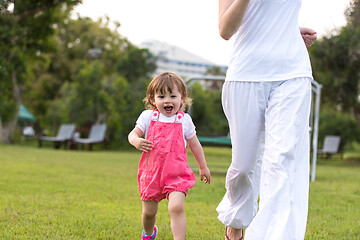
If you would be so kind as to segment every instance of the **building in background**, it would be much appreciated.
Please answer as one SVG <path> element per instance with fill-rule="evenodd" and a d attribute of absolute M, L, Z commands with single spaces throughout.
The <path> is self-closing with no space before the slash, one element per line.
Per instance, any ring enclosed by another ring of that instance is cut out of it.
<path fill-rule="evenodd" d="M 140 44 L 140 48 L 144 48 L 149 49 L 150 52 L 157 57 L 157 68 L 154 74 L 157 75 L 162 72 L 168 71 L 176 73 L 184 78 L 202 76 L 206 75 L 208 69 L 215 67 L 219 67 L 225 72 L 228 66 L 220 66 L 213 63 L 176 46 L 172 46 L 166 43 L 155 40 L 147 40 Z"/>

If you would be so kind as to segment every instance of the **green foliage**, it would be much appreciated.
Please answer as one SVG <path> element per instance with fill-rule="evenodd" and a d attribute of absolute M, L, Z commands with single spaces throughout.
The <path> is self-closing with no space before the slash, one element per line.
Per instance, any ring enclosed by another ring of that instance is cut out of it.
<path fill-rule="evenodd" d="M 68 108 L 69 116 L 69 120 L 76 123 L 79 126 L 89 126 L 93 123 L 98 122 L 106 119 L 100 119 L 106 115 L 108 103 L 108 99 L 105 92 L 102 90 L 101 81 L 104 73 L 100 62 L 95 61 L 81 69 L 79 73 L 75 78 L 75 82 L 73 84 L 74 89 L 74 93 L 70 97 Z"/>
<path fill-rule="evenodd" d="M 148 49 L 141 49 L 131 46 L 130 45 L 128 49 L 125 53 L 123 57 L 117 61 L 116 67 L 119 73 L 120 72 L 131 82 L 137 81 L 144 76 L 147 76 L 149 72 L 153 72 L 156 68 L 155 60 L 154 56 L 150 53 Z"/>
<path fill-rule="evenodd" d="M 324 37 L 315 43 L 313 47 L 309 48 L 311 57 L 314 75 L 315 79 L 323 85 L 321 96 L 322 96 L 322 103 L 329 104 L 341 111 L 347 113 L 353 113 L 358 126 L 360 127 L 360 103 L 359 101 L 360 85 L 359 81 L 360 77 L 360 23 L 359 19 L 360 7 L 359 1 L 355 0 L 348 10 L 347 15 L 348 22 L 345 26 L 339 29 L 332 35 Z"/>
<path fill-rule="evenodd" d="M 134 128 L 136 120 L 140 114 L 144 109 L 144 104 L 141 100 L 144 98 L 148 80 L 140 79 L 136 82 L 131 83 L 124 77 L 113 75 L 106 78 L 103 83 L 103 86 L 108 95 L 111 96 L 111 99 L 109 107 L 109 116 L 108 120 L 109 126 L 109 138 L 113 140 L 117 145 L 121 142 L 127 142 L 127 136 L 130 131 Z"/>
<path fill-rule="evenodd" d="M 27 81 L 27 71 L 32 64 L 32 61 L 37 58 L 37 53 L 51 50 L 53 46 L 53 42 L 51 37 L 54 33 L 54 29 L 53 24 L 57 22 L 69 13 L 70 8 L 80 2 L 80 0 L 44 1 L 37 1 L 35 5 L 33 1 L 25 0 L 13 1 L 1 1 L 0 8 L 0 74 L 1 79 L 5 84 L 6 88 L 0 88 L 0 95 L 3 95 L 0 104 L 0 114 L 3 120 L 8 121 L 12 120 L 16 115 L 17 107 L 10 108 L 10 106 L 18 106 L 21 101 L 23 87 Z M 7 10 L 11 3 L 14 7 L 12 11 Z M 16 90 L 11 92 L 12 96 L 6 93 L 9 89 Z"/>
<path fill-rule="evenodd" d="M 349 114 L 342 113 L 338 111 L 330 109 L 326 107 L 321 111 L 319 119 L 319 133 L 318 137 L 319 141 L 319 145 L 321 146 L 325 136 L 328 135 L 336 135 L 341 136 L 340 150 L 343 151 L 346 145 L 351 145 L 354 141 L 359 140 L 360 132 L 353 115 Z"/>
<path fill-rule="evenodd" d="M 52 134 L 56 132 L 60 124 L 66 122 L 74 122 L 84 138 L 93 123 L 104 122 L 108 124 L 108 137 L 111 143 L 127 140 L 127 135 L 134 126 L 137 117 L 144 108 L 141 100 L 145 94 L 146 85 L 150 78 L 149 74 L 155 69 L 154 59 L 148 50 L 139 49 L 118 34 L 118 29 L 111 30 L 109 21 L 100 20 L 95 22 L 89 18 L 67 19 L 58 23 L 56 29 L 56 53 L 42 54 L 40 61 L 33 65 L 31 80 L 32 85 L 27 89 L 25 96 L 38 119 L 42 128 L 48 129 Z"/>
<path fill-rule="evenodd" d="M 193 104 L 191 112 L 192 117 L 195 125 L 197 129 L 197 136 L 226 136 L 228 133 L 228 125 L 227 120 L 222 110 L 221 99 L 221 89 L 213 90 L 205 90 L 199 83 L 195 83 L 190 90 L 192 95 L 193 100 Z"/>
<path fill-rule="evenodd" d="M 360 29 L 354 32 L 351 28 L 344 27 L 339 35 L 328 38 L 326 37 L 317 44 L 312 51 L 314 57 L 312 58 L 314 71 L 314 77 L 323 85 L 322 94 L 324 102 L 331 103 L 338 105 L 344 110 L 348 110 L 354 107 L 359 107 L 358 96 L 359 91 L 358 86 L 359 81 L 360 57 L 359 53 L 356 52 L 360 44 Z"/>
<path fill-rule="evenodd" d="M 126 136 L 129 130 L 127 122 L 131 115 L 132 109 L 130 108 L 131 96 L 129 89 L 130 85 L 126 78 L 113 74 L 113 75 L 106 77 L 102 83 L 102 86 L 107 95 L 112 97 L 109 99 L 108 112 L 109 117 L 108 120 L 108 137 L 114 142 L 118 143 L 127 139 Z"/>
<path fill-rule="evenodd" d="M 216 76 L 224 76 L 226 75 L 226 71 L 224 71 L 221 67 L 217 66 L 214 66 L 212 67 L 208 69 L 207 68 L 206 74 Z"/>

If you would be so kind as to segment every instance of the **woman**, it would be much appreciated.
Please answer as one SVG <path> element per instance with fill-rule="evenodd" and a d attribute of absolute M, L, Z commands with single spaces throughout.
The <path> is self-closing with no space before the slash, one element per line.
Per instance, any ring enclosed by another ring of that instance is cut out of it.
<path fill-rule="evenodd" d="M 246 240 L 281 240 L 304 239 L 307 219 L 309 178 L 309 118 L 311 99 L 311 83 L 312 75 L 311 66 L 306 46 L 310 46 L 317 37 L 313 30 L 298 27 L 298 16 L 302 0 L 219 0 L 219 34 L 226 40 L 235 37 L 232 54 L 223 89 L 222 98 L 223 109 L 229 123 L 232 146 L 232 161 L 226 176 L 226 193 L 218 207 L 219 219 L 226 227 L 225 239 L 243 239 L 246 228 Z M 259 207 L 257 202 L 260 194 Z"/>

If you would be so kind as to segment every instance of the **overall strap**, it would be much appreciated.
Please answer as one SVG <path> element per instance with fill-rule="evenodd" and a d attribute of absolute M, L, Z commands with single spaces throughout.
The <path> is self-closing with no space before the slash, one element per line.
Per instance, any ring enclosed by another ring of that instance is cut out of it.
<path fill-rule="evenodd" d="M 174 123 L 182 123 L 184 118 L 184 112 L 180 111 L 178 111 L 177 115 L 176 115 Z M 175 152 L 177 145 L 177 139 L 173 139 L 171 145 L 170 151 L 173 152 Z M 174 135 L 178 136 L 182 136 L 181 132 L 183 131 L 182 129 L 182 125 L 181 127 L 177 127 L 176 130 L 176 134 Z M 180 140 L 183 141 L 183 139 Z"/>
<path fill-rule="evenodd" d="M 174 122 L 177 123 L 182 123 L 184 118 L 184 114 L 185 116 L 184 112 L 180 111 L 179 110 L 177 114 Z"/>
<path fill-rule="evenodd" d="M 151 119 L 149 129 L 148 138 L 150 141 L 154 141 L 154 137 L 153 130 L 151 128 L 152 124 L 153 124 L 158 121 L 160 114 L 160 112 L 159 111 L 155 109 L 155 110 L 152 111 Z M 150 133 L 151 130 L 151 135 Z"/>
<path fill-rule="evenodd" d="M 157 110 L 153 110 L 151 120 L 154 121 L 158 121 L 160 114 L 161 113 Z"/>
<path fill-rule="evenodd" d="M 181 111 L 177 111 L 179 112 L 177 113 L 174 121 L 176 123 L 182 123 L 184 118 L 185 113 Z M 160 114 L 159 110 L 153 110 L 151 120 L 154 121 L 158 121 L 159 119 Z"/>

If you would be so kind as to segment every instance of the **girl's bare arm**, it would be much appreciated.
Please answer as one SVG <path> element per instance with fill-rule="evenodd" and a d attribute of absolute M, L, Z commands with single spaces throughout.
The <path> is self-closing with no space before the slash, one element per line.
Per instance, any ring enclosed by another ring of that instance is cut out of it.
<path fill-rule="evenodd" d="M 205 183 L 209 183 L 210 184 L 211 177 L 210 175 L 210 171 L 207 166 L 203 149 L 196 135 L 189 139 L 188 140 L 187 139 L 188 145 L 196 160 L 199 166 L 199 172 L 201 181 L 203 181 L 205 176 Z"/>
<path fill-rule="evenodd" d="M 142 135 L 145 134 L 137 127 L 136 127 L 129 133 L 128 138 L 128 140 L 130 144 L 131 144 L 139 150 L 145 152 L 151 151 L 153 147 L 153 143 L 150 141 L 143 138 L 142 139 Z"/>

